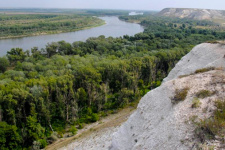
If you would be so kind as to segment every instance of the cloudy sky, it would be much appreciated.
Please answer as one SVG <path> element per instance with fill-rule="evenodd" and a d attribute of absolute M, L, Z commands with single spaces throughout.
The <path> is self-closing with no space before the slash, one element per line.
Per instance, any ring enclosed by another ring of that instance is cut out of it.
<path fill-rule="evenodd" d="M 225 0 L 0 0 L 0 7 L 3 8 L 8 7 L 21 7 L 25 8 L 29 7 L 36 8 L 81 8 L 112 9 L 125 9 L 146 10 L 160 10 L 167 7 L 191 8 L 199 8 L 218 9 L 225 10 Z"/>

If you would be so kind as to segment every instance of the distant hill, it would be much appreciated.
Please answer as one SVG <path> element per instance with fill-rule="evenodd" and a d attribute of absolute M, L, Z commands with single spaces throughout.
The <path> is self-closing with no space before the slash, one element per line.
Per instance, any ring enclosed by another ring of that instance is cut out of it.
<path fill-rule="evenodd" d="M 162 16 L 175 17 L 183 18 L 187 18 L 200 20 L 204 20 L 221 19 L 225 19 L 225 11 L 223 10 L 218 10 L 206 9 L 202 9 L 184 8 L 165 8 L 156 15 Z"/>

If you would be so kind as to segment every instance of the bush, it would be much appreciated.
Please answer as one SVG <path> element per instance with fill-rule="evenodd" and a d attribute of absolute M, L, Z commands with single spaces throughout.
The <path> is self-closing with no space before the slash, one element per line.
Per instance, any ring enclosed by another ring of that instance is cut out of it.
<path fill-rule="evenodd" d="M 9 66 L 9 62 L 7 58 L 3 57 L 0 57 L 0 74 L 2 71 L 2 73 L 6 71 L 8 66 Z"/>
<path fill-rule="evenodd" d="M 91 115 L 91 122 L 95 122 L 99 120 L 99 118 L 98 114 L 94 113 Z"/>
<path fill-rule="evenodd" d="M 210 96 L 214 94 L 213 92 L 206 90 L 202 90 L 200 91 L 195 94 L 197 96 L 195 97 L 201 98 L 205 98 Z"/>
<path fill-rule="evenodd" d="M 211 139 L 215 138 L 216 135 L 219 136 L 223 137 L 225 134 L 224 126 L 225 124 L 225 100 L 217 100 L 215 103 L 216 108 L 213 113 L 214 115 L 213 117 L 202 120 L 198 123 L 197 124 L 196 132 L 195 132 L 198 138 L 203 142 L 207 139 Z"/>
<path fill-rule="evenodd" d="M 208 41 L 205 43 L 217 44 L 221 42 L 214 40 L 213 40 L 212 41 Z"/>
<path fill-rule="evenodd" d="M 181 78 L 189 76 L 190 75 L 181 75 L 177 78 Z"/>
<path fill-rule="evenodd" d="M 184 88 L 179 90 L 177 89 L 175 90 L 175 94 L 173 98 L 171 99 L 173 104 L 175 104 L 181 101 L 185 100 L 186 97 L 189 89 L 190 88 L 186 87 Z"/>
<path fill-rule="evenodd" d="M 84 125 L 84 123 L 78 123 L 78 129 L 83 129 Z"/>
<path fill-rule="evenodd" d="M 53 132 L 49 138 L 48 139 L 48 143 L 50 143 L 50 144 L 57 140 L 58 140 L 58 133 L 57 132 Z"/>
<path fill-rule="evenodd" d="M 42 149 L 46 147 L 47 146 L 47 142 L 46 139 L 41 139 L 39 140 L 38 140 L 40 144 L 40 148 Z"/>
<path fill-rule="evenodd" d="M 199 73 L 207 72 L 211 70 L 215 70 L 215 67 L 207 67 L 209 68 L 204 68 L 196 70 L 195 72 L 196 74 Z"/>
<path fill-rule="evenodd" d="M 77 128 L 74 126 L 72 126 L 69 131 L 74 135 L 77 133 Z"/>
<path fill-rule="evenodd" d="M 14 125 L 10 125 L 5 122 L 1 121 L 0 122 L 0 149 L 4 150 L 11 149 L 20 149 L 21 141 L 21 136 L 19 135 L 17 131 L 17 127 Z"/>
<path fill-rule="evenodd" d="M 33 141 L 32 150 L 40 150 L 41 143 L 39 142 L 41 141 Z"/>
<path fill-rule="evenodd" d="M 200 107 L 201 103 L 199 99 L 198 98 L 194 98 L 192 102 L 192 108 L 196 108 Z"/>

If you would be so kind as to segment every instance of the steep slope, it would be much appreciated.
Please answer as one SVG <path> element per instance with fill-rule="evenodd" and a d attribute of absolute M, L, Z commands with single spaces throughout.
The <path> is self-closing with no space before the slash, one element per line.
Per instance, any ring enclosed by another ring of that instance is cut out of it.
<path fill-rule="evenodd" d="M 220 19 L 224 19 L 225 17 L 224 18 L 225 11 L 221 10 L 202 9 L 185 8 L 166 8 L 164 9 L 157 14 L 160 16 L 166 16 L 173 17 L 186 18 L 202 20 Z"/>
<path fill-rule="evenodd" d="M 113 136 L 112 144 L 109 150 L 140 150 L 144 149 L 149 150 L 165 150 L 163 149 L 172 150 L 187 150 L 200 147 L 201 146 L 199 139 L 196 135 L 195 130 L 196 128 L 192 121 L 195 115 L 199 119 L 209 118 L 215 108 L 213 103 L 218 99 L 225 97 L 225 73 L 223 70 L 219 69 L 201 73 L 189 75 L 185 77 L 176 78 L 180 75 L 193 73 L 197 69 L 207 66 L 224 67 L 224 61 L 225 47 L 220 44 L 202 44 L 195 47 L 189 54 L 182 58 L 182 59 L 171 72 L 162 85 L 146 94 L 141 100 L 136 111 L 131 115 L 127 122 L 125 122 Z M 193 102 L 197 93 L 202 90 L 206 90 L 213 94 L 199 100 L 200 107 L 196 108 L 193 108 Z M 185 99 L 175 104 L 173 100 L 177 92 L 185 89 L 187 89 L 187 95 Z M 225 146 L 220 140 L 216 139 L 207 141 L 205 146 L 214 146 L 215 149 L 220 149 Z"/>
<path fill-rule="evenodd" d="M 225 67 L 225 46 L 223 43 L 213 44 L 208 43 L 205 43 L 198 45 L 191 50 L 191 52 L 184 56 L 176 65 L 169 74 L 163 81 L 164 82 L 177 78 L 178 76 L 185 75 L 193 73 L 198 69 L 210 67 L 216 67 L 218 68 Z"/>

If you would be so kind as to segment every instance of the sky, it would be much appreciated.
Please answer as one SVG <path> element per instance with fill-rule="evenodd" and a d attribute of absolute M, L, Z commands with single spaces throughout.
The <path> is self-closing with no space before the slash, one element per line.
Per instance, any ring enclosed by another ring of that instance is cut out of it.
<path fill-rule="evenodd" d="M 3 8 L 79 8 L 85 8 L 90 9 L 88 8 L 99 9 L 119 9 L 138 10 L 160 10 L 164 8 L 170 7 L 177 8 L 201 8 L 214 9 L 225 10 L 225 0 L 0 0 L 0 7 Z"/>

